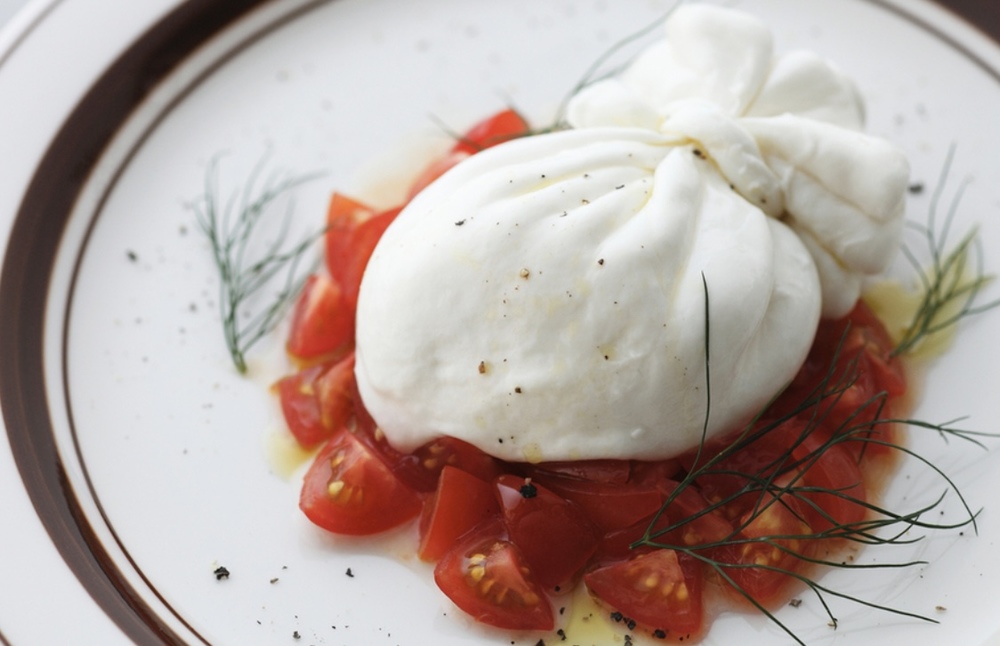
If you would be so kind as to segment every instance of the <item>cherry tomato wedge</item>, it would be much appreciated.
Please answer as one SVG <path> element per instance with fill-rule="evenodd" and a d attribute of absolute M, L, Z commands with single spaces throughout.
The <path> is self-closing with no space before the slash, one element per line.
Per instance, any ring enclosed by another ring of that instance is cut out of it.
<path fill-rule="evenodd" d="M 421 559 L 432 562 L 441 558 L 454 544 L 457 539 L 487 519 L 499 516 L 499 508 L 490 484 L 455 467 L 445 465 L 441 471 L 437 490 L 425 505 L 421 521 L 418 555 Z"/>
<path fill-rule="evenodd" d="M 291 328 L 286 346 L 288 353 L 301 361 L 317 360 L 344 352 L 353 344 L 354 326 L 354 310 L 346 304 L 343 292 L 338 284 L 325 275 L 315 274 L 308 278 L 298 299 L 291 318 Z"/>
<path fill-rule="evenodd" d="M 659 549 L 593 571 L 585 575 L 584 581 L 594 595 L 624 615 L 650 628 L 663 630 L 683 636 L 700 631 L 703 621 L 703 576 L 698 562 L 671 549 Z"/>
<path fill-rule="evenodd" d="M 345 428 L 339 432 L 323 446 L 306 475 L 300 498 L 300 508 L 313 523 L 334 533 L 352 535 L 365 535 L 379 533 L 400 525 L 418 516 L 422 505 L 420 496 L 400 482 L 385 463 L 365 444 Z"/>
<path fill-rule="evenodd" d="M 503 475 L 495 482 L 495 489 L 510 540 L 517 545 L 538 582 L 547 589 L 552 589 L 572 579 L 583 567 L 596 550 L 600 537 L 599 533 L 580 508 L 538 484 L 515 475 Z"/>
<path fill-rule="evenodd" d="M 453 152 L 464 152 L 471 155 L 485 149 L 530 133 L 530 127 L 523 117 L 516 111 L 512 109 L 506 109 L 474 125 L 453 148 Z"/>
<path fill-rule="evenodd" d="M 352 353 L 340 361 L 332 364 L 327 363 L 309 367 L 279 380 L 276 385 L 284 418 L 289 429 L 300 445 L 305 448 L 314 448 L 347 424 L 353 413 L 353 379 L 354 355 Z"/>
<path fill-rule="evenodd" d="M 532 481 L 543 485 L 561 497 L 576 504 L 586 515 L 591 522 L 605 532 L 629 526 L 655 513 L 663 504 L 663 497 L 656 487 L 640 485 L 617 484 L 554 476 L 544 473 L 535 472 Z"/>
<path fill-rule="evenodd" d="M 794 457 L 803 463 L 802 484 L 827 490 L 832 493 L 807 492 L 802 495 L 816 507 L 804 505 L 806 516 L 814 530 L 821 531 L 835 525 L 848 525 L 862 521 L 867 516 L 867 509 L 864 505 L 867 498 L 860 469 L 854 455 L 843 445 L 823 446 L 819 438 L 811 437 L 793 452 Z"/>
<path fill-rule="evenodd" d="M 344 303 L 349 310 L 352 322 L 358 294 L 364 270 L 374 249 L 385 230 L 400 211 L 401 207 L 381 212 L 336 192 L 332 197 L 328 208 L 326 240 L 326 260 L 329 274 L 342 290 Z"/>
<path fill-rule="evenodd" d="M 409 198 L 413 197 L 454 166 L 478 152 L 517 137 L 524 136 L 530 132 L 530 127 L 520 114 L 510 108 L 496 114 L 476 124 L 443 156 L 435 160 L 426 167 L 413 183 L 409 191 Z"/>
<path fill-rule="evenodd" d="M 512 543 L 504 538 L 502 525 L 496 521 L 489 521 L 468 534 L 453 547 L 435 567 L 434 578 L 439 588 L 462 610 L 478 621 L 501 629 L 548 631 L 554 629 L 554 618 L 551 606 L 542 588 L 534 579 L 519 549 Z"/>
<path fill-rule="evenodd" d="M 742 529 L 737 537 L 739 541 L 719 548 L 714 551 L 715 558 L 722 563 L 732 564 L 732 568 L 723 566 L 725 574 L 746 594 L 765 607 L 772 607 L 784 600 L 784 592 L 795 579 L 785 572 L 796 571 L 803 562 L 796 554 L 807 555 L 808 543 L 803 537 L 811 533 L 810 527 L 801 519 L 802 512 L 796 501 L 785 497 L 781 500 L 765 505 L 754 514 L 748 514 L 741 521 Z M 745 599 L 741 593 L 737 593 L 734 598 Z"/>

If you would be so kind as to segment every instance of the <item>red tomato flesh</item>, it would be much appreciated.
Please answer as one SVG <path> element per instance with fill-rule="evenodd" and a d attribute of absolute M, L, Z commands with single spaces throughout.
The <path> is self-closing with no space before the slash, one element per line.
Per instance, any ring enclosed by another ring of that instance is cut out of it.
<path fill-rule="evenodd" d="M 333 435 L 335 431 L 346 426 L 353 413 L 354 354 L 352 353 L 340 361 L 332 364 L 326 363 L 312 366 L 278 381 L 276 385 L 284 418 L 289 429 L 299 444 L 305 448 L 314 448 Z"/>
<path fill-rule="evenodd" d="M 765 504 L 753 515 L 747 514 L 741 521 L 742 528 L 737 537 L 737 541 L 714 550 L 713 556 L 723 564 L 731 564 L 731 568 L 723 566 L 724 573 L 746 594 L 765 607 L 773 607 L 785 601 L 785 590 L 795 581 L 788 573 L 800 570 L 804 563 L 796 554 L 807 555 L 808 543 L 803 537 L 810 534 L 812 530 L 802 519 L 802 511 L 797 502 L 785 496 L 778 500 Z M 733 598 L 745 600 L 741 593 Z"/>
<path fill-rule="evenodd" d="M 354 326 L 354 310 L 346 302 L 343 292 L 338 284 L 325 275 L 317 274 L 308 278 L 293 310 L 291 321 L 291 328 L 286 347 L 288 353 L 300 361 L 316 360 L 342 353 L 353 344 Z"/>
<path fill-rule="evenodd" d="M 503 475 L 495 482 L 495 490 L 510 540 L 517 545 L 538 582 L 547 589 L 552 589 L 571 580 L 583 567 L 596 550 L 601 536 L 579 507 L 538 484 L 514 475 Z"/>
<path fill-rule="evenodd" d="M 697 562 L 670 549 L 659 549 L 587 573 L 584 580 L 591 592 L 605 603 L 630 618 L 648 627 L 683 636 L 701 631 L 703 619 L 703 576 Z"/>
<path fill-rule="evenodd" d="M 551 606 L 543 589 L 534 579 L 519 549 L 511 542 L 503 538 L 503 528 L 497 521 L 488 521 L 484 526 L 472 532 L 460 541 L 438 562 L 434 572 L 435 581 L 440 589 L 461 609 L 478 621 L 501 629 L 547 631 L 554 629 L 554 618 Z"/>
<path fill-rule="evenodd" d="M 423 560 L 433 562 L 441 558 L 454 544 L 457 539 L 484 521 L 499 516 L 500 511 L 490 484 L 453 466 L 446 465 L 441 471 L 437 490 L 425 505 L 421 522 L 418 555 Z"/>
<path fill-rule="evenodd" d="M 320 451 L 306 475 L 300 498 L 300 508 L 313 523 L 331 532 L 349 535 L 364 535 L 378 533 L 406 523 L 419 515 L 422 504 L 420 496 L 400 482 L 382 460 L 353 434 L 345 429 L 336 434 Z"/>

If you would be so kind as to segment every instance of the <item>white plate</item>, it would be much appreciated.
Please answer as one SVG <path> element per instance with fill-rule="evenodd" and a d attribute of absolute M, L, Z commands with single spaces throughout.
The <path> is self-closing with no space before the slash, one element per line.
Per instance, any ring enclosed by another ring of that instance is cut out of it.
<path fill-rule="evenodd" d="M 222 151 L 222 178 L 233 187 L 269 149 L 272 167 L 325 174 L 296 193 L 296 212 L 304 226 L 321 221 L 330 190 L 358 187 L 360 168 L 418 136 L 436 133 L 431 114 L 459 128 L 510 103 L 543 122 L 590 62 L 613 42 L 667 11 L 669 1 L 569 2 L 424 0 L 419 3 L 367 0 L 249 2 L 76 0 L 37 3 L 0 37 L 0 225 L 7 249 L 0 281 L 0 391 L 7 441 L 0 446 L 0 643 L 124 642 L 390 644 L 535 643 L 539 636 L 509 635 L 473 627 L 433 586 L 425 566 L 349 541 L 331 539 L 309 525 L 297 511 L 297 482 L 275 473 L 269 442 L 282 425 L 266 386 L 282 372 L 281 335 L 268 338 L 254 352 L 251 378 L 236 375 L 221 340 L 214 267 L 187 204 L 200 194 L 208 162 Z M 940 8 L 921 0 L 745 0 L 734 3 L 773 24 L 779 48 L 808 47 L 829 56 L 860 83 L 869 100 L 870 130 L 899 142 L 913 161 L 914 179 L 933 187 L 949 146 L 958 145 L 952 188 L 970 178 L 957 227 L 980 223 L 989 268 L 999 269 L 1000 236 L 1000 49 Z M 840 629 L 831 631 L 813 599 L 779 615 L 811 644 L 875 644 L 890 638 L 911 643 L 985 644 L 1000 633 L 994 544 L 1000 539 L 998 456 L 921 437 L 913 443 L 941 461 L 981 514 L 980 535 L 930 532 L 926 541 L 891 556 L 931 561 L 910 571 L 828 576 L 823 581 L 942 622 L 937 626 L 837 603 Z M 916 416 L 936 422 L 970 414 L 969 426 L 996 431 L 1000 358 L 995 314 L 965 324 L 955 348 L 933 366 Z M 734 615 L 718 619 L 705 643 L 769 644 L 784 637 L 762 619 Z M 888 496 L 903 506 L 935 496 L 941 489 L 908 465 Z M 930 191 L 912 198 L 910 217 L 924 219 Z M 600 633 L 577 633 L 568 643 L 606 643 Z M 957 501 L 947 499 L 943 520 L 960 518 Z M 230 569 L 230 579 L 215 580 L 218 564 Z"/>

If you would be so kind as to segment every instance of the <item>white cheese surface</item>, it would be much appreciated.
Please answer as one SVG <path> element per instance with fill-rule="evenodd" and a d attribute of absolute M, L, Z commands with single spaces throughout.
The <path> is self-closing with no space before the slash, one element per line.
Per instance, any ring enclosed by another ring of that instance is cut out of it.
<path fill-rule="evenodd" d="M 516 140 L 478 154 L 457 166 L 416 197 L 388 229 L 366 269 L 358 304 L 356 372 L 363 401 L 392 444 L 407 451 L 443 434 L 461 438 L 502 459 L 531 461 L 606 458 L 660 459 L 697 447 L 707 423 L 709 437 L 729 431 L 750 419 L 794 376 L 808 352 L 820 314 L 844 314 L 855 302 L 863 276 L 881 271 L 898 246 L 907 163 L 892 146 L 861 133 L 862 109 L 852 84 L 816 55 L 797 53 L 774 59 L 770 33 L 757 20 L 734 11 L 684 4 L 667 22 L 667 40 L 650 48 L 619 78 L 592 85 L 576 97 L 568 110 L 572 130 Z M 711 405 L 705 387 L 711 375 Z"/>

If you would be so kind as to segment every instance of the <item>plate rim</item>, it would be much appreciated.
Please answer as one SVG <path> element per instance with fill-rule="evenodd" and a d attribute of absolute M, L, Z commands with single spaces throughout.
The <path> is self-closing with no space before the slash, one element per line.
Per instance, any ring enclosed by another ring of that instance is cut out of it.
<path fill-rule="evenodd" d="M 68 566 L 103 612 L 130 638 L 141 643 L 152 638 L 166 643 L 186 642 L 154 613 L 122 576 L 116 564 L 101 551 L 101 545 L 65 479 L 65 471 L 55 443 L 45 387 L 43 328 L 50 282 L 62 232 L 89 177 L 108 144 L 149 93 L 199 47 L 254 10 L 281 0 L 245 0 L 241 4 L 210 0 L 182 0 L 134 41 L 88 88 L 44 152 L 5 236 L 6 250 L 0 270 L 0 303 L 16 303 L 17 315 L 0 317 L 0 394 L 4 429 L 22 482 L 47 533 Z M 1000 83 L 1000 67 L 980 54 L 981 42 L 971 47 L 949 33 L 926 16 L 950 10 L 940 4 L 922 1 L 918 12 L 908 11 L 900 0 L 856 0 L 888 10 L 940 40 Z M 38 0 L 30 4 L 37 13 L 25 14 L 24 31 L 14 36 L 8 49 L 0 48 L 1 66 L 63 0 Z M 156 62 L 154 75 L 131 79 L 137 86 L 132 92 L 108 91 L 136 61 Z M 313 0 L 305 5 L 304 11 L 334 0 Z M 75 163 L 81 156 L 88 164 L 82 173 Z M 113 179 L 104 190 L 105 197 L 115 188 Z M 100 207 L 96 208 L 89 227 L 99 218 Z M 278 28 L 284 22 L 274 22 L 264 32 Z M 142 136 L 134 143 L 133 152 L 142 146 Z M 63 389 L 68 388 L 63 358 Z M 192 634 L 204 643 L 209 643 L 192 628 Z M 77 151 L 75 158 L 64 153 L 67 148 Z M 0 631 L 0 643 L 10 643 Z M 998 44 L 986 39 L 996 53 Z M 175 616 L 190 629 L 186 621 L 175 612 Z M 78 251 L 82 257 L 86 240 Z M 225 56 L 214 64 L 224 65 Z M 127 155 L 118 172 L 127 165 Z"/>

